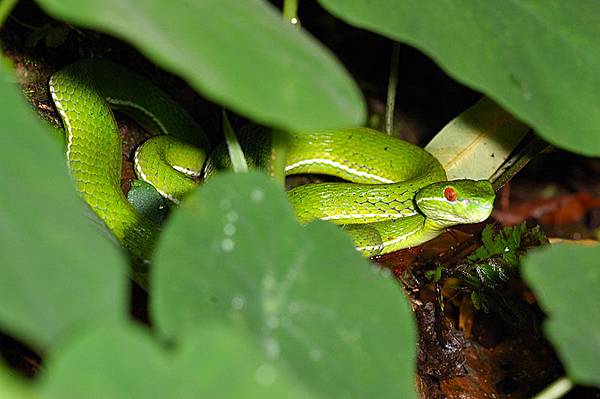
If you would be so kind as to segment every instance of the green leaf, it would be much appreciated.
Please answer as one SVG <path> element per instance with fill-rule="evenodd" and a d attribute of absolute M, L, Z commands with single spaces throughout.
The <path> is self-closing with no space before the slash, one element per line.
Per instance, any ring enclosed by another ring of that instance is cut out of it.
<path fill-rule="evenodd" d="M 2 364 L 0 364 L 0 397 L 4 399 L 34 399 L 39 397 L 23 381 L 12 373 Z"/>
<path fill-rule="evenodd" d="M 41 376 L 41 389 L 43 398 L 62 399 L 90 397 L 92 392 L 94 398 L 102 399 L 137 398 L 179 398 L 174 385 L 170 380 L 173 371 L 170 363 L 145 330 L 128 326 L 115 326 L 108 328 L 97 328 L 74 338 L 65 344 L 49 359 L 47 368 Z"/>
<path fill-rule="evenodd" d="M 42 349 L 48 350 L 52 344 L 73 332 L 84 323 L 106 323 L 121 318 L 126 312 L 126 262 L 117 247 L 100 235 L 100 230 L 84 217 L 86 208 L 74 191 L 68 175 L 64 151 L 50 135 L 50 128 L 45 130 L 25 103 L 8 73 L 3 68 L 0 72 L 0 111 L 2 143 L 0 147 L 0 184 L 3 188 L 0 212 L 0 329 Z"/>
<path fill-rule="evenodd" d="M 437 266 L 435 269 L 426 271 L 425 273 L 425 277 L 432 281 L 436 283 L 440 281 L 443 275 L 444 267 L 442 266 Z"/>
<path fill-rule="evenodd" d="M 299 399 L 323 397 L 305 389 L 302 385 L 297 383 L 293 372 L 269 356 L 256 345 L 255 337 L 240 332 L 223 325 L 215 324 L 202 329 L 186 339 L 181 340 L 185 343 L 180 354 L 180 372 L 186 373 L 185 377 L 190 381 L 195 381 L 195 395 L 188 397 L 217 398 L 279 399 L 284 398 Z M 198 372 L 194 372 L 194 368 L 198 368 L 199 363 L 203 368 Z M 198 359 L 207 359 L 200 363 Z"/>
<path fill-rule="evenodd" d="M 600 25 L 597 20 L 600 10 L 600 2 L 592 0 L 580 0 L 575 8 L 571 2 L 560 0 L 507 0 L 500 2 L 481 0 L 318 0 L 321 4 L 334 14 L 347 22 L 419 48 L 431 57 L 452 76 L 467 85 L 485 93 L 520 119 L 534 127 L 542 137 L 559 147 L 586 155 L 600 155 L 600 114 L 597 109 L 600 102 L 600 74 L 600 45 L 597 39 L 600 35 Z"/>
<path fill-rule="evenodd" d="M 233 171 L 237 173 L 244 173 L 248 171 L 248 166 L 242 149 L 235 132 L 232 127 L 228 118 L 225 110 L 223 110 L 222 115 L 223 133 Z"/>
<path fill-rule="evenodd" d="M 474 307 L 476 310 L 480 310 L 481 308 L 481 302 L 479 294 L 475 291 L 472 291 L 470 296 L 471 302 L 472 302 Z"/>
<path fill-rule="evenodd" d="M 482 238 L 483 246 L 479 248 L 467 258 L 471 261 L 477 261 L 484 260 L 496 255 L 501 255 L 509 263 L 515 267 L 518 263 L 515 251 L 519 250 L 521 246 L 522 236 L 529 235 L 534 242 L 539 241 L 546 241 L 542 239 L 538 239 L 538 230 L 533 230 L 529 233 L 524 223 L 513 227 L 505 227 L 500 231 L 496 232 L 492 224 L 488 224 L 484 229 L 482 233 Z M 540 243 L 535 244 L 540 246 Z"/>
<path fill-rule="evenodd" d="M 491 255 L 500 254 L 503 252 L 505 245 L 502 235 L 497 233 L 494 229 L 494 225 L 489 224 L 484 228 L 484 232 L 482 234 L 482 241 L 487 251 Z"/>
<path fill-rule="evenodd" d="M 514 118 L 488 98 L 484 98 L 476 104 L 459 115 L 447 124 L 426 146 L 426 150 L 436 157 L 442 164 L 447 173 L 449 180 L 469 178 L 470 179 L 489 179 L 510 155 L 529 130 L 529 127 Z"/>
<path fill-rule="evenodd" d="M 194 1 L 176 0 L 104 0 L 37 0 L 41 7 L 57 18 L 79 25 L 105 32 L 128 41 L 159 66 L 187 80 L 194 88 L 207 97 L 263 124 L 295 130 L 359 125 L 365 120 L 365 105 L 357 86 L 340 64 L 326 49 L 306 32 L 298 30 L 285 21 L 271 5 L 262 0 L 198 0 Z"/>
<path fill-rule="evenodd" d="M 276 374 L 292 372 L 294 383 L 322 397 L 377 398 L 397 397 L 415 398 L 413 386 L 415 336 L 414 321 L 401 289 L 390 277 L 390 273 L 372 266 L 355 251 L 349 238 L 336 226 L 323 222 L 311 224 L 303 228 L 297 224 L 283 191 L 265 176 L 254 172 L 240 175 L 222 174 L 210 180 L 191 195 L 170 219 L 157 249 L 151 281 L 154 292 L 151 308 L 153 320 L 164 337 L 179 343 L 195 331 L 204 330 L 214 323 L 224 326 L 235 334 L 251 334 L 253 348 L 273 361 L 273 370 Z"/>
<path fill-rule="evenodd" d="M 179 399 L 206 398 L 244 398 L 253 399 L 286 398 L 298 399 L 319 396 L 311 395 L 292 382 L 286 370 L 275 370 L 272 361 L 257 351 L 252 338 L 235 332 L 218 324 L 196 332 L 170 351 L 158 345 L 147 331 L 131 324 L 98 329 L 78 337 L 67 344 L 49 360 L 40 385 L 41 397 L 48 399 L 78 399 L 92 396 L 99 399 L 124 399 L 135 398 L 156 399 L 175 398 Z"/>
<path fill-rule="evenodd" d="M 600 257 L 600 247 L 583 247 L 572 245 L 558 244 L 531 251 L 524 260 L 524 278 L 533 290 L 541 305 L 548 315 L 548 319 L 544 322 L 544 330 L 558 352 L 565 366 L 569 377 L 580 384 L 600 386 L 600 305 L 600 292 L 597 288 L 600 284 L 600 269 L 597 264 Z"/>

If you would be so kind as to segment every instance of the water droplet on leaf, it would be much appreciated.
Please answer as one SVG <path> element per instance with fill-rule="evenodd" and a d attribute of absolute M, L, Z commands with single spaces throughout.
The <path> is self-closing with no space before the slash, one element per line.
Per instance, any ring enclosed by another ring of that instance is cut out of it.
<path fill-rule="evenodd" d="M 275 381 L 277 377 L 277 373 L 273 366 L 267 364 L 263 364 L 257 368 L 255 374 L 255 378 L 257 383 L 264 386 L 268 386 L 272 385 Z"/>
<path fill-rule="evenodd" d="M 253 189 L 250 196 L 252 201 L 253 201 L 256 203 L 261 203 L 264 198 L 264 193 L 261 189 L 257 188 L 256 188 L 254 189 Z"/>
<path fill-rule="evenodd" d="M 227 252 L 231 252 L 234 249 L 235 245 L 234 241 L 230 238 L 225 238 L 221 243 L 221 247 L 223 251 Z"/>
<path fill-rule="evenodd" d="M 240 295 L 232 298 L 231 303 L 231 305 L 232 309 L 236 310 L 240 310 L 243 308 L 244 308 L 246 301 L 244 297 Z"/>
<path fill-rule="evenodd" d="M 225 225 L 223 230 L 225 235 L 230 236 L 234 235 L 236 231 L 236 229 L 235 225 L 229 223 Z"/>

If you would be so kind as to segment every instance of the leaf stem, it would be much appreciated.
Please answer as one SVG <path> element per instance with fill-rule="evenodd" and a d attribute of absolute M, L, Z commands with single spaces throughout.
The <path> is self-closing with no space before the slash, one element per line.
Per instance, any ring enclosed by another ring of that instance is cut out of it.
<path fill-rule="evenodd" d="M 561 398 L 565 394 L 572 389 L 574 385 L 573 382 L 566 377 L 561 377 L 548 386 L 542 391 L 536 395 L 533 399 L 556 399 Z"/>
<path fill-rule="evenodd" d="M 27 29 L 32 30 L 40 29 L 40 27 L 29 24 L 24 22 L 20 20 L 14 16 L 13 15 L 9 15 L 9 18 L 16 23 Z"/>
<path fill-rule="evenodd" d="M 283 15 L 284 19 L 288 21 L 293 25 L 299 27 L 299 20 L 297 15 L 298 7 L 298 0 L 284 0 L 283 7 Z"/>
<path fill-rule="evenodd" d="M 496 172 L 490 179 L 492 183 L 493 189 L 497 192 L 533 159 L 543 153 L 547 153 L 553 150 L 553 147 L 537 137 L 534 137 L 519 151 L 509 158 Z"/>
<path fill-rule="evenodd" d="M 222 110 L 223 129 L 225 140 L 232 165 L 233 170 L 235 173 L 246 172 L 248 171 L 247 163 L 243 152 L 235 134 L 229 121 L 225 109 Z"/>
<path fill-rule="evenodd" d="M 2 26 L 18 2 L 20 0 L 0 0 L 0 26 Z"/>
<path fill-rule="evenodd" d="M 285 188 L 285 164 L 288 147 L 288 142 L 289 136 L 284 131 L 274 130 L 272 134 L 271 166 L 271 170 L 269 172 L 277 184 Z"/>
<path fill-rule="evenodd" d="M 398 42 L 394 42 L 393 45 L 391 55 L 389 77 L 387 93 L 385 120 L 385 132 L 389 135 L 393 135 L 394 113 L 397 87 L 399 56 L 399 49 L 400 47 Z"/>

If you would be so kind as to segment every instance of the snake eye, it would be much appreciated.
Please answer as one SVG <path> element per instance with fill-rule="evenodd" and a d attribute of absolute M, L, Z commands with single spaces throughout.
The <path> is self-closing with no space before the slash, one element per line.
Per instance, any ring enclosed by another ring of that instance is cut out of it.
<path fill-rule="evenodd" d="M 451 187 L 447 187 L 444 191 L 444 195 L 447 200 L 451 202 L 454 202 L 457 198 L 457 194 L 455 190 Z"/>

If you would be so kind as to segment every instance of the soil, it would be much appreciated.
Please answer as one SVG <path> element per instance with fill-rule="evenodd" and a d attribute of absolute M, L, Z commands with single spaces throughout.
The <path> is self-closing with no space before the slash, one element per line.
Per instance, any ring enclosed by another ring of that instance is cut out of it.
<path fill-rule="evenodd" d="M 513 399 L 528 398 L 563 374 L 562 366 L 551 346 L 543 338 L 540 327 L 543 317 L 532 294 L 521 281 L 513 282 L 509 294 L 532 310 L 527 328 L 505 321 L 495 313 L 476 310 L 467 295 L 452 287 L 452 281 L 432 283 L 424 274 L 437 263 L 454 264 L 469 250 L 477 246 L 482 224 L 451 232 L 419 248 L 399 252 L 375 261 L 393 270 L 404 285 L 414 310 L 419 332 L 417 385 L 422 398 L 484 398 Z M 30 1 L 21 1 L 0 32 L 0 39 L 4 53 L 14 64 L 25 96 L 42 118 L 57 126 L 61 124 L 50 99 L 47 86 L 49 76 L 64 65 L 89 55 L 108 57 L 143 74 L 178 100 L 205 129 L 216 137 L 220 131 L 219 108 L 194 92 L 184 81 L 157 68 L 127 44 L 104 35 L 63 24 L 48 17 Z M 600 173 L 600 161 L 557 151 L 534 161 L 499 193 L 494 218 L 501 225 L 512 225 L 522 222 L 541 225 L 548 236 L 573 239 L 596 238 L 600 222 L 600 187 L 592 177 Z M 481 98 L 481 94 L 465 87 L 450 78 L 421 52 L 401 44 L 394 134 L 422 146 L 449 121 Z M 354 77 L 367 99 L 371 126 L 382 128 L 392 42 L 375 34 L 351 27 L 329 15 L 314 2 L 302 2 L 299 15 L 302 25 L 333 51 Z M 12 337 L 0 335 L 0 353 L 10 366 L 28 378 L 34 378 L 43 363 L 43 356 Z M 127 190 L 129 180 L 134 177 L 131 162 L 133 151 L 148 135 L 127 117 L 119 116 L 123 147 L 123 188 Z M 148 324 L 146 295 L 142 290 L 132 284 L 131 315 Z M 600 398 L 600 390 L 577 387 L 564 398 Z"/>

